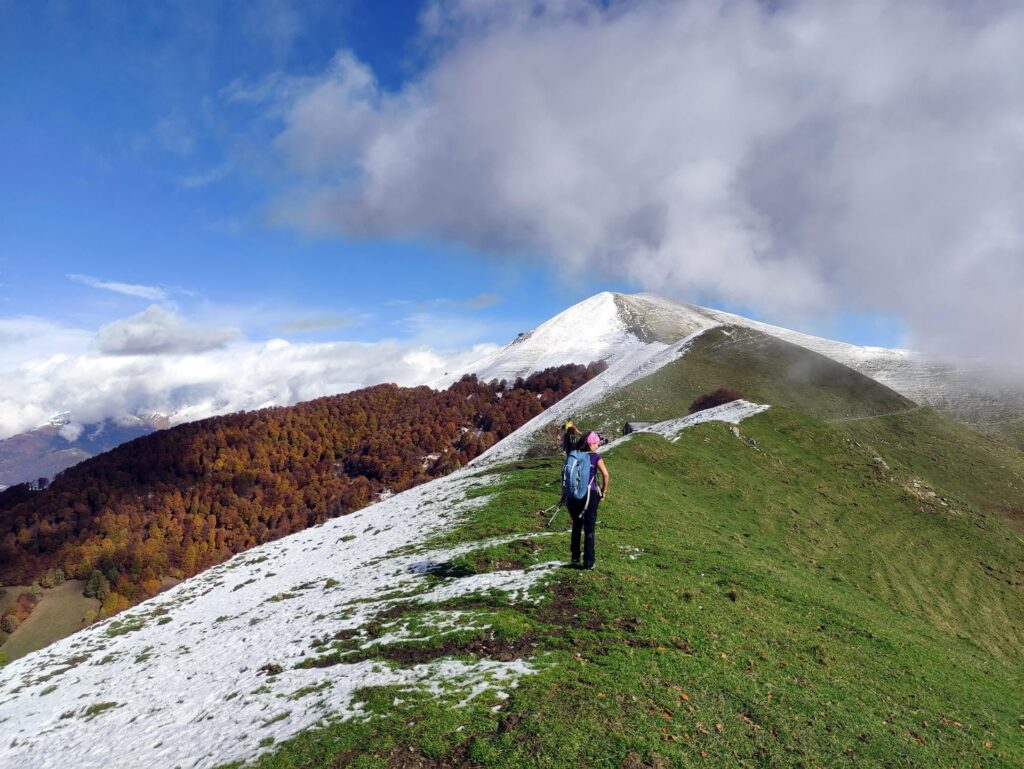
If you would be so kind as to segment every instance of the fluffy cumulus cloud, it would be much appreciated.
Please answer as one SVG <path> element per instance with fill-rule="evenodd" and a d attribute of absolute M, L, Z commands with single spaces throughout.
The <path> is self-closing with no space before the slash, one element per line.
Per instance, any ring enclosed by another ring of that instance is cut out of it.
<path fill-rule="evenodd" d="M 281 124 L 275 146 L 303 182 L 275 207 L 278 219 L 299 227 L 356 235 L 441 238 L 498 255 L 545 254 L 571 275 L 587 270 L 681 298 L 732 303 L 774 313 L 881 312 L 905 317 L 917 346 L 940 353 L 1024 355 L 1024 305 L 1018 299 L 1024 283 L 1024 68 L 1015 65 L 1024 46 L 1024 8 L 1018 4 L 869 0 L 853 3 L 739 0 L 609 3 L 448 0 L 431 4 L 422 17 L 430 65 L 399 92 L 384 92 L 368 67 L 344 50 L 320 77 L 278 78 L 243 89 L 249 101 L 265 100 Z"/>
<path fill-rule="evenodd" d="M 449 351 L 418 341 L 291 343 L 280 338 L 266 342 L 229 341 L 223 329 L 207 329 L 187 324 L 168 310 L 152 307 L 141 315 L 108 325 L 95 334 L 66 328 L 38 319 L 0 320 L 0 345 L 4 374 L 0 382 L 0 439 L 38 426 L 59 413 L 66 413 L 71 421 L 64 436 L 72 440 L 83 425 L 132 415 L 165 414 L 176 424 L 224 413 L 299 402 L 383 382 L 413 385 L 428 382 L 467 364 L 494 348 L 483 344 Z"/>
<path fill-rule="evenodd" d="M 176 353 L 198 353 L 222 347 L 240 336 L 240 331 L 232 328 L 209 328 L 187 325 L 176 313 L 157 305 L 152 305 L 143 312 L 130 318 L 113 322 L 101 328 L 97 334 L 96 343 L 100 352 L 109 355 L 146 355 Z"/>

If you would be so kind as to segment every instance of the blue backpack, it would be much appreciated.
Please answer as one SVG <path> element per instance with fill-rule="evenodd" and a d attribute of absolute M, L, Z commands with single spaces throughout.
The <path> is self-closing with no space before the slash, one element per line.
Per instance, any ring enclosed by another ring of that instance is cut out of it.
<path fill-rule="evenodd" d="M 566 459 L 562 477 L 563 493 L 566 499 L 583 500 L 587 498 L 590 484 L 591 462 L 589 452 L 574 450 L 569 453 Z"/>

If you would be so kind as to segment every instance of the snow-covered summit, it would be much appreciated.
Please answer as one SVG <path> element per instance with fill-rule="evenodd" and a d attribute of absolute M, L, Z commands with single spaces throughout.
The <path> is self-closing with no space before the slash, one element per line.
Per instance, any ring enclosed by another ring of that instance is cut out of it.
<path fill-rule="evenodd" d="M 599 360 L 612 365 L 644 351 L 653 353 L 699 329 L 718 325 L 717 321 L 698 314 L 682 311 L 682 306 L 669 303 L 657 297 L 649 297 L 646 302 L 638 302 L 635 297 L 605 291 L 578 303 L 519 337 L 501 349 L 432 383 L 434 387 L 445 388 L 466 374 L 476 374 L 481 380 L 504 379 L 510 381 L 547 368 L 571 363 L 586 364 Z"/>

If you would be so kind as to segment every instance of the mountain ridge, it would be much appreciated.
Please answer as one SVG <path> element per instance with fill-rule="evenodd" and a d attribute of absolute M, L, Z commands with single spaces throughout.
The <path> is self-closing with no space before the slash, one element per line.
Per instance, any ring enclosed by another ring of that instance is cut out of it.
<path fill-rule="evenodd" d="M 993 370 L 948 362 L 903 349 L 855 345 L 795 331 L 723 311 L 674 301 L 651 293 L 628 294 L 603 292 L 576 304 L 501 349 L 460 370 L 457 374 L 474 373 L 485 379 L 510 379 L 528 374 L 537 365 L 548 360 L 549 338 L 559 334 L 575 334 L 576 343 L 553 345 L 566 362 L 588 362 L 597 358 L 613 364 L 623 356 L 644 350 L 652 354 L 696 332 L 720 325 L 734 325 L 765 333 L 824 356 L 869 377 L 917 403 L 930 406 L 985 433 L 993 435 L 1024 449 L 1024 383 L 1002 381 Z"/>
<path fill-rule="evenodd" d="M 1019 719 L 1024 651 L 1024 559 L 999 505 L 1024 507 L 1024 456 L 1006 446 L 990 456 L 974 449 L 989 441 L 930 411 L 910 406 L 897 417 L 871 413 L 848 428 L 788 406 L 731 404 L 615 443 L 604 451 L 615 482 L 602 511 L 597 572 L 562 569 L 566 535 L 543 528 L 558 492 L 558 457 L 528 458 L 532 445 L 565 414 L 606 410 L 655 381 L 672 395 L 664 407 L 684 411 L 691 389 L 677 391 L 681 368 L 701 366 L 686 387 L 710 384 L 706 361 L 724 355 L 715 376 L 745 371 L 753 358 L 741 342 L 766 335 L 715 321 L 674 342 L 628 340 L 604 372 L 453 474 L 232 559 L 98 626 L 0 669 L 0 760 L 57 767 L 74 754 L 82 766 L 131 765 L 398 767 L 650 766 L 749 765 L 962 765 L 1018 766 L 1024 755 Z M 891 396 L 886 388 L 828 359 L 844 377 L 808 378 L 804 387 L 871 387 L 879 412 Z M 1006 480 L 977 496 L 977 477 Z M 795 346 L 777 339 L 767 356 Z M 615 333 L 635 334 L 620 317 Z M 816 353 L 798 348 L 800 365 Z"/>

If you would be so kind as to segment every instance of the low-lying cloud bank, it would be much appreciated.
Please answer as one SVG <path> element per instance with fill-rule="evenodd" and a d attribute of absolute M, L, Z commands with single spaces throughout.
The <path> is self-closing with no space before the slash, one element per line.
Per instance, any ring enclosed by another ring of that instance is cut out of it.
<path fill-rule="evenodd" d="M 239 339 L 237 330 L 205 329 L 185 323 L 175 312 L 154 306 L 139 315 L 105 326 L 95 334 L 63 327 L 40 319 L 0 319 L 0 339 L 12 341 L 0 358 L 5 373 L 0 385 L 0 439 L 40 426 L 58 413 L 67 412 L 72 420 L 69 437 L 76 426 L 131 414 L 164 414 L 177 423 L 230 412 L 294 403 L 384 382 L 410 386 L 424 383 L 467 364 L 493 349 L 489 344 L 444 351 L 423 343 L 388 340 L 372 343 L 353 342 L 297 343 L 279 339 L 256 343 Z"/>
<path fill-rule="evenodd" d="M 303 228 L 361 236 L 436 237 L 499 255 L 546 254 L 571 274 L 592 270 L 679 298 L 757 308 L 776 317 L 844 311 L 885 313 L 906 319 L 915 346 L 937 354 L 1024 358 L 1024 69 L 1016 65 L 1024 48 L 1024 8 L 1020 4 L 869 0 L 853 3 L 738 0 L 608 3 L 439 0 L 424 12 L 422 30 L 432 61 L 423 74 L 397 92 L 383 91 L 369 67 L 344 50 L 321 75 L 233 85 L 227 98 L 267 104 L 267 114 L 281 121 L 274 144 L 293 171 L 307 181 L 275 207 L 278 220 Z"/>

